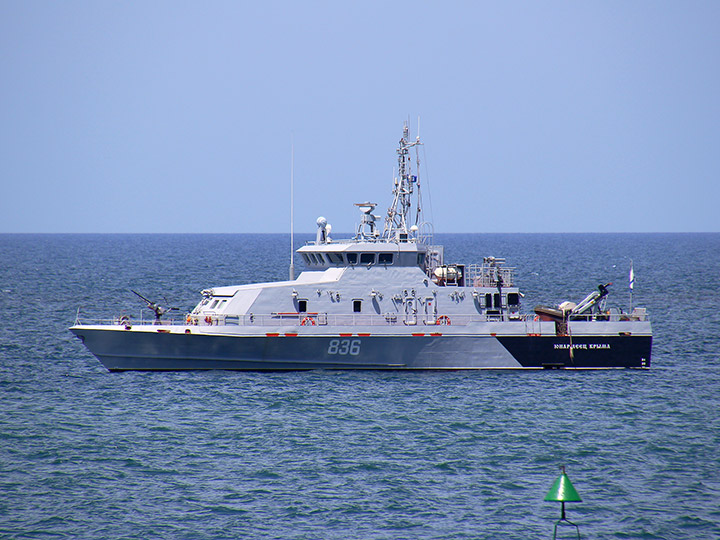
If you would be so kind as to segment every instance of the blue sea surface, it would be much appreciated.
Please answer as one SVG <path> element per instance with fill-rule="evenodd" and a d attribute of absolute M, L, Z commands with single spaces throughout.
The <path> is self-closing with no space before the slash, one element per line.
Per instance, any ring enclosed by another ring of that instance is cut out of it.
<path fill-rule="evenodd" d="M 542 501 L 564 465 L 583 502 L 567 504 L 568 517 L 579 526 L 583 539 L 718 539 L 720 531 L 720 234 L 461 234 L 437 236 L 448 262 L 480 262 L 483 256 L 505 257 L 516 270 L 525 308 L 571 300 L 577 302 L 601 283 L 612 282 L 610 306 L 629 307 L 628 271 L 632 258 L 635 272 L 634 305 L 648 308 L 654 331 L 652 369 L 645 371 L 322 372 L 274 373 L 210 372 L 109 374 L 67 330 L 79 310 L 84 317 L 138 316 L 143 307 L 130 288 L 188 311 L 198 302 L 201 288 L 286 279 L 289 259 L 287 235 L 4 235 L 0 236 L 0 539 L 148 539 L 551 539 L 560 505 Z"/>

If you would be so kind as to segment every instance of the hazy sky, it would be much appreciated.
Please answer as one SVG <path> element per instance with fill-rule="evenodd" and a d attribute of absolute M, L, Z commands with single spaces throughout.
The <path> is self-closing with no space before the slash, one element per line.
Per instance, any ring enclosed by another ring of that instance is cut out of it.
<path fill-rule="evenodd" d="M 436 232 L 720 231 L 720 1 L 415 2 L 333 1 L 324 2 L 0 1 L 0 232 L 286 232 L 289 228 L 290 147 L 295 139 L 295 231 L 314 232 L 316 216 L 324 215 L 337 231 L 352 231 L 360 215 L 353 203 L 372 200 L 382 215 L 390 202 L 396 147 L 405 119 L 415 133 L 418 116 L 425 147 L 425 188 L 429 187 Z"/>

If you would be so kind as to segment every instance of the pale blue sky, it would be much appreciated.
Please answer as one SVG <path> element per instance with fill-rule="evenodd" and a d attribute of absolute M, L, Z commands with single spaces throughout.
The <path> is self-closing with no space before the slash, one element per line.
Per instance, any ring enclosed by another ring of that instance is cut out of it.
<path fill-rule="evenodd" d="M 327 216 L 335 231 L 352 231 L 359 215 L 353 203 L 372 199 L 382 215 L 389 204 L 396 145 L 405 119 L 410 119 L 413 132 L 420 116 L 436 232 L 720 231 L 720 2 L 605 1 L 529 2 L 196 2 L 0 1 L 0 232 L 286 232 L 289 228 L 290 140 L 295 140 L 296 231 L 313 232 L 317 215 Z"/>

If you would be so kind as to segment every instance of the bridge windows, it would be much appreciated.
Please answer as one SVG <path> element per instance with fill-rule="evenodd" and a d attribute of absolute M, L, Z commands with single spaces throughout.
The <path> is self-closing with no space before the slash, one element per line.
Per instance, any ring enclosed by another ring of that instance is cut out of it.
<path fill-rule="evenodd" d="M 378 256 L 378 263 L 380 264 L 389 265 L 393 264 L 393 254 L 391 253 L 380 253 Z"/>
<path fill-rule="evenodd" d="M 326 266 L 329 264 L 343 264 L 344 260 L 342 254 L 329 252 L 327 253 L 311 252 L 301 253 L 301 254 L 306 265 L 313 266 Z"/>
<path fill-rule="evenodd" d="M 302 252 L 301 255 L 306 265 L 311 266 L 338 266 L 362 264 L 367 265 L 381 264 L 386 266 L 391 265 L 398 264 L 402 266 L 410 265 L 411 261 L 409 258 L 410 254 L 397 254 L 390 252 L 379 253 L 373 252 L 311 252 Z M 420 254 L 418 260 L 424 260 L 424 254 Z"/>
<path fill-rule="evenodd" d="M 329 252 L 326 254 L 329 261 L 333 264 L 343 264 L 344 260 L 342 254 L 333 252 Z"/>

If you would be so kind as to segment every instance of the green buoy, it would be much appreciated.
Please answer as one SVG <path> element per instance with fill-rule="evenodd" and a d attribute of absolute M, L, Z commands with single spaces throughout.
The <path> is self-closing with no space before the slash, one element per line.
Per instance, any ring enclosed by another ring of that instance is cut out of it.
<path fill-rule="evenodd" d="M 577 538 L 580 539 L 579 526 L 571 522 L 566 518 L 565 505 L 566 502 L 581 502 L 582 500 L 565 472 L 565 467 L 561 465 L 561 474 L 551 488 L 544 500 L 552 502 L 561 502 L 562 506 L 561 514 L 561 518 L 555 523 L 553 539 L 556 538 L 558 525 L 565 523 L 576 528 L 577 534 Z"/>

